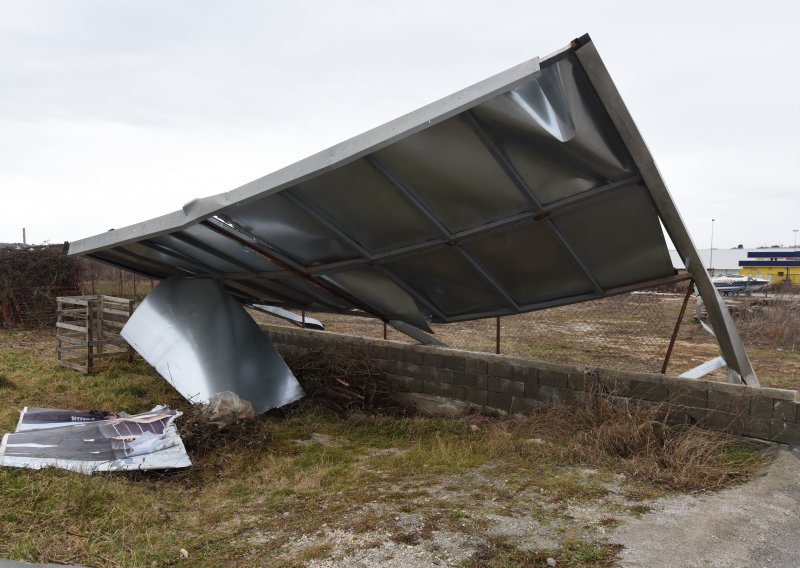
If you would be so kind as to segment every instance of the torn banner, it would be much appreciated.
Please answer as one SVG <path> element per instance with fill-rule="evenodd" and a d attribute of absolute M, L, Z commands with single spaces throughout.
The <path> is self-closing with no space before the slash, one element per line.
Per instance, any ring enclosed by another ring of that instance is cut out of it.
<path fill-rule="evenodd" d="M 87 412 L 42 408 L 23 408 L 15 433 L 5 433 L 0 444 L 0 466 L 35 468 L 54 467 L 90 474 L 96 471 L 115 471 L 161 469 L 190 467 L 191 463 L 174 422 L 182 413 L 162 406 L 157 406 L 149 412 L 133 415 L 94 411 Z"/>
<path fill-rule="evenodd" d="M 148 294 L 121 331 L 122 337 L 182 395 L 191 402 L 208 403 L 215 394 L 230 391 L 252 404 L 256 414 L 294 402 L 304 395 L 299 383 L 263 331 L 246 311 L 217 281 L 207 278 L 188 278 L 175 277 L 162 281 Z"/>

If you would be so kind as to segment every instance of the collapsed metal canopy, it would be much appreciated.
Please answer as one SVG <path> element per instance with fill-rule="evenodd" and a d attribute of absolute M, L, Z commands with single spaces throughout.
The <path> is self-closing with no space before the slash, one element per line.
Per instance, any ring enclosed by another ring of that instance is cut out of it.
<path fill-rule="evenodd" d="M 181 211 L 70 244 L 70 252 L 160 279 L 184 274 L 217 278 L 240 302 L 339 312 L 358 310 L 388 321 L 401 321 L 428 331 L 430 321 L 443 323 L 524 312 L 592 299 L 680 279 L 671 262 L 659 220 L 663 223 L 703 295 L 726 361 L 747 382 L 757 381 L 728 314 L 700 263 L 694 247 L 645 146 L 588 35 L 545 59 L 535 58 L 434 103 L 228 193 L 189 202 Z"/>

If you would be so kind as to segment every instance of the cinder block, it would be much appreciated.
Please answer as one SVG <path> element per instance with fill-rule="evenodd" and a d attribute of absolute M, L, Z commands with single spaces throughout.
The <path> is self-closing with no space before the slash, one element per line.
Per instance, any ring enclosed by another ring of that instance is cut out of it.
<path fill-rule="evenodd" d="M 418 365 L 424 365 L 424 357 L 423 353 L 411 349 L 407 349 L 404 354 L 404 361 L 411 364 Z"/>
<path fill-rule="evenodd" d="M 569 388 L 564 388 L 564 389 L 552 387 L 547 387 L 552 389 L 550 394 L 551 402 L 558 403 L 571 403 L 575 402 L 575 395 L 574 391 Z"/>
<path fill-rule="evenodd" d="M 685 379 L 686 384 L 670 384 L 668 388 L 669 394 L 667 401 L 673 405 L 700 408 L 705 408 L 708 403 L 708 389 L 702 385 L 691 384 L 689 379 Z"/>
<path fill-rule="evenodd" d="M 524 397 L 518 396 L 513 396 L 511 404 L 511 413 L 516 414 L 530 414 L 544 407 L 544 403 Z"/>
<path fill-rule="evenodd" d="M 414 368 L 413 374 L 414 378 L 420 378 L 425 380 L 429 380 L 434 378 L 433 373 L 431 368 L 423 365 L 424 366 L 418 366 Z"/>
<path fill-rule="evenodd" d="M 465 399 L 472 403 L 477 404 L 482 406 L 487 404 L 488 396 L 487 391 L 474 388 L 467 388 L 465 391 Z"/>
<path fill-rule="evenodd" d="M 476 359 L 469 357 L 465 357 L 465 363 L 464 372 L 470 374 L 477 374 L 476 367 Z"/>
<path fill-rule="evenodd" d="M 387 346 L 386 351 L 386 359 L 394 361 L 404 361 L 405 357 L 405 350 L 397 347 L 391 346 Z"/>
<path fill-rule="evenodd" d="M 437 364 L 437 355 L 429 353 L 423 353 L 423 365 L 430 367 L 440 367 L 442 364 Z M 440 358 L 442 356 L 438 356 Z"/>
<path fill-rule="evenodd" d="M 397 361 L 392 359 L 387 359 L 381 364 L 385 372 L 393 374 L 404 374 L 405 369 L 403 369 L 401 364 Z"/>
<path fill-rule="evenodd" d="M 488 376 L 486 375 L 477 375 L 476 378 L 476 382 L 475 387 L 484 390 L 488 390 Z"/>
<path fill-rule="evenodd" d="M 509 363 L 492 361 L 488 363 L 488 374 L 497 377 L 505 378 L 510 379 L 513 377 L 513 371 L 512 367 Z"/>
<path fill-rule="evenodd" d="M 460 385 L 471 388 L 476 386 L 476 376 L 473 374 L 468 374 L 464 372 L 455 371 L 453 380 L 454 384 Z"/>
<path fill-rule="evenodd" d="M 516 365 L 512 365 L 513 380 L 523 382 L 527 379 L 529 375 L 531 370 L 529 367 L 522 365 Z"/>
<path fill-rule="evenodd" d="M 668 400 L 669 396 L 669 390 L 667 385 L 653 382 L 638 380 L 630 380 L 630 392 L 629 396 L 632 398 L 637 398 L 652 401 L 661 401 Z"/>
<path fill-rule="evenodd" d="M 442 396 L 443 392 L 442 383 L 434 380 L 424 380 L 423 383 L 423 392 L 426 394 L 430 394 L 438 396 Z"/>
<path fill-rule="evenodd" d="M 432 377 L 442 383 L 452 384 L 454 381 L 454 372 L 451 370 L 437 367 L 432 369 Z"/>
<path fill-rule="evenodd" d="M 501 393 L 489 391 L 487 393 L 487 405 L 494 408 L 508 412 L 511 406 L 512 396 L 510 393 Z"/>
<path fill-rule="evenodd" d="M 493 376 L 489 376 L 487 389 L 489 392 L 504 393 L 511 393 L 511 380 L 509 379 Z"/>
<path fill-rule="evenodd" d="M 706 428 L 733 434 L 743 434 L 746 429 L 744 425 L 744 421 L 742 415 L 729 413 L 717 410 L 708 409 L 699 425 Z"/>
<path fill-rule="evenodd" d="M 769 420 L 773 419 L 773 399 L 768 397 L 758 395 L 754 393 L 755 394 L 751 394 L 750 402 L 749 421 L 762 421 L 768 424 Z M 768 425 L 767 427 L 767 435 L 768 433 Z"/>
<path fill-rule="evenodd" d="M 524 383 L 524 397 L 529 398 L 535 399 L 538 397 L 540 384 L 539 386 L 538 381 L 528 378 Z"/>
<path fill-rule="evenodd" d="M 666 408 L 664 417 L 669 423 L 676 424 L 692 425 L 701 423 L 705 416 L 706 412 L 706 408 L 681 407 L 671 406 Z"/>
<path fill-rule="evenodd" d="M 370 355 L 375 358 L 380 359 L 386 359 L 386 346 L 378 344 L 370 344 L 367 350 Z"/>
<path fill-rule="evenodd" d="M 800 445 L 800 424 L 786 422 L 778 420 L 772 420 L 770 423 L 770 439 L 782 443 L 794 445 Z"/>
<path fill-rule="evenodd" d="M 442 396 L 459 400 L 466 400 L 466 387 L 458 385 L 454 385 L 449 383 L 442 383 Z"/>
<path fill-rule="evenodd" d="M 752 418 L 747 421 L 745 428 L 745 434 L 749 436 L 765 440 L 770 439 L 770 427 L 771 419 Z"/>
<path fill-rule="evenodd" d="M 750 402 L 749 392 L 742 390 L 735 392 L 728 392 L 709 387 L 708 394 L 708 400 L 707 407 L 712 410 L 718 410 L 729 413 L 744 416 L 749 414 Z"/>
<path fill-rule="evenodd" d="M 454 356 L 448 355 L 443 357 L 443 366 L 444 368 L 463 372 L 465 368 L 465 358 L 462 356 Z"/>
<path fill-rule="evenodd" d="M 795 401 L 775 400 L 773 404 L 773 419 L 788 422 L 797 422 L 797 409 L 798 405 Z"/>
<path fill-rule="evenodd" d="M 794 390 L 772 388 L 766 387 L 756 387 L 759 393 L 765 396 L 775 399 L 793 401 L 797 400 L 798 396 L 798 391 Z"/>
<path fill-rule="evenodd" d="M 585 381 L 585 374 L 582 372 L 568 372 L 568 387 L 574 391 L 584 391 Z"/>
<path fill-rule="evenodd" d="M 511 393 L 515 396 L 524 397 L 525 386 L 524 382 L 515 380 L 511 382 Z"/>
<path fill-rule="evenodd" d="M 568 377 L 568 373 L 565 371 L 550 370 L 540 369 L 539 374 L 539 384 L 550 386 L 557 388 L 568 388 L 569 384 Z"/>
<path fill-rule="evenodd" d="M 538 391 L 538 395 L 535 399 L 547 404 L 555 403 L 555 387 L 550 386 L 546 385 L 540 385 Z"/>
<path fill-rule="evenodd" d="M 476 360 L 476 373 L 480 375 L 481 374 L 488 374 L 488 364 L 486 360 L 485 360 L 480 359 Z"/>
<path fill-rule="evenodd" d="M 410 392 L 423 393 L 424 389 L 425 382 L 423 379 L 411 378 L 407 378 L 406 384 L 408 389 Z"/>
<path fill-rule="evenodd" d="M 397 390 L 404 391 L 408 390 L 407 386 L 408 378 L 400 375 L 387 374 L 387 381 Z"/>

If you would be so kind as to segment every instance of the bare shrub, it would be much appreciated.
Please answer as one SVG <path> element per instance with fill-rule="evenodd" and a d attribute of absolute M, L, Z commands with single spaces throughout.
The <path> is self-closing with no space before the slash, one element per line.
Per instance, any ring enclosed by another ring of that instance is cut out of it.
<path fill-rule="evenodd" d="M 743 306 L 731 309 L 736 320 L 737 327 L 744 338 L 750 343 L 782 348 L 794 351 L 800 342 L 800 301 L 794 296 L 780 296 L 773 298 L 754 300 Z"/>
<path fill-rule="evenodd" d="M 21 326 L 27 328 L 50 325 L 55 322 L 55 298 L 59 296 L 80 294 L 80 265 L 76 259 L 66 256 L 66 245 L 29 247 L 24 249 L 0 249 L 0 326 Z"/>
<path fill-rule="evenodd" d="M 673 424 L 670 419 L 670 406 L 665 403 L 654 405 L 638 405 L 619 401 L 608 395 L 596 395 L 585 405 L 553 405 L 527 418 L 516 421 L 511 430 L 516 436 L 554 436 L 568 443 L 547 448 L 560 461 L 605 466 L 616 471 L 622 471 L 634 479 L 677 490 L 717 489 L 748 478 L 766 459 L 764 455 L 741 440 L 694 426 Z"/>
<path fill-rule="evenodd" d="M 354 412 L 379 413 L 395 413 L 404 409 L 393 399 L 393 390 L 383 370 L 377 362 L 366 350 L 355 347 L 334 349 L 326 347 L 299 353 L 287 353 L 284 358 L 305 391 L 306 396 L 290 407 L 294 410 L 314 406 L 341 416 L 346 416 Z"/>

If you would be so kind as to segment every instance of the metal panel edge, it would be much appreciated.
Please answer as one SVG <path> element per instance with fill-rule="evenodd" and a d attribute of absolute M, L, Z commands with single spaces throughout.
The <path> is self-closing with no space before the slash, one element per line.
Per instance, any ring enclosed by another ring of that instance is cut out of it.
<path fill-rule="evenodd" d="M 575 52 L 600 99 L 638 167 L 663 223 L 681 258 L 688 260 L 687 266 L 706 305 L 708 314 L 715 331 L 722 354 L 729 367 L 737 372 L 745 384 L 759 387 L 759 382 L 734 323 L 727 308 L 719 295 L 702 263 L 696 248 L 644 141 L 591 39 L 586 35 L 578 40 L 579 46 Z"/>
<path fill-rule="evenodd" d="M 540 69 L 540 57 L 535 57 L 402 116 L 260 178 L 225 193 L 190 201 L 180 210 L 139 223 L 76 241 L 70 244 L 69 255 L 84 255 L 109 247 L 122 245 L 140 239 L 155 236 L 187 227 L 198 221 L 211 216 L 229 206 L 244 204 L 249 201 L 281 190 L 336 167 L 344 165 L 428 127 L 448 119 L 501 93 L 510 90 L 537 74 Z M 550 57 L 557 57 L 560 51 Z"/>

